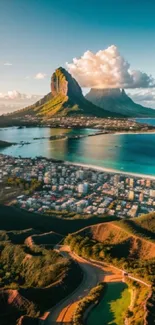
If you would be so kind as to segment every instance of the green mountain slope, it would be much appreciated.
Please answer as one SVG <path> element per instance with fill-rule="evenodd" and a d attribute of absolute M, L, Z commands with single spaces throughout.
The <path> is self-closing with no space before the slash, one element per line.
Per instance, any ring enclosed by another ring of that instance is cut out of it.
<path fill-rule="evenodd" d="M 96 106 L 90 102 L 83 96 L 81 88 L 77 82 L 65 69 L 60 67 L 53 74 L 51 78 L 51 92 L 43 98 L 37 102 L 35 104 L 13 113 L 7 116 L 14 118 L 18 118 L 34 116 L 42 120 L 47 120 L 53 117 L 58 116 L 62 116 L 83 115 L 87 116 L 108 117 L 123 117 L 121 114 L 113 113 L 107 111 L 102 108 Z"/>
<path fill-rule="evenodd" d="M 114 113 L 121 114 L 127 117 L 155 117 L 155 110 L 151 109 L 152 108 L 147 108 L 138 104 L 134 103 L 134 101 L 126 94 L 124 90 L 118 89 L 91 89 L 89 93 L 86 95 L 86 99 L 88 100 L 99 107 L 104 108 L 108 111 L 114 114 Z"/>

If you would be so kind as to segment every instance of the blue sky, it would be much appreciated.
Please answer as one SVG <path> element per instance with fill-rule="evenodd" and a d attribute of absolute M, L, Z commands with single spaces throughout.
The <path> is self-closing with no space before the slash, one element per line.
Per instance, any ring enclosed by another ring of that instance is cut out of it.
<path fill-rule="evenodd" d="M 66 61 L 71 62 L 73 58 L 81 56 L 85 51 L 90 50 L 94 52 L 104 49 L 113 44 L 116 45 L 121 53 L 131 65 L 132 69 L 139 69 L 155 76 L 155 13 L 155 0 L 0 0 L 0 42 L 1 46 L 0 55 L 0 93 L 4 93 L 14 89 L 21 93 L 43 95 L 49 92 L 49 87 L 50 77 L 56 67 L 65 66 Z M 34 78 L 38 73 L 47 74 L 43 79 L 36 79 Z M 3 65 L 9 63 L 13 65 Z"/>

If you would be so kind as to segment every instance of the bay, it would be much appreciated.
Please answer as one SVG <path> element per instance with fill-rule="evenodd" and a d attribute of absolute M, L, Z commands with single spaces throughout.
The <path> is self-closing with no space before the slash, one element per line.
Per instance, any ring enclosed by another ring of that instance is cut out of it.
<path fill-rule="evenodd" d="M 34 140 L 34 138 L 48 137 L 52 135 L 67 134 L 93 134 L 97 131 L 93 129 L 63 129 L 59 128 L 55 129 L 47 128 L 41 128 L 23 128 L 22 129 L 14 128 L 0 129 L 0 140 L 18 142 L 18 144 L 4 149 L 0 149 L 0 153 L 15 156 L 30 157 L 43 156 L 49 158 L 61 159 L 67 161 L 74 162 L 115 169 L 121 171 L 145 174 L 151 175 L 155 175 L 155 134 L 116 134 L 98 135 L 76 139 L 64 139 L 51 141 L 47 138 L 43 139 Z M 19 141 L 27 141 L 32 143 L 25 145 L 21 145 Z"/>

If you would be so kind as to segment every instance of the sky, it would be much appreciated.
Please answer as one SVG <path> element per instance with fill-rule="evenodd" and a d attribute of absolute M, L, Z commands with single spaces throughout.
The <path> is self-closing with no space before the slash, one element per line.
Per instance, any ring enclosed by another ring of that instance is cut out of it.
<path fill-rule="evenodd" d="M 61 66 L 70 69 L 65 63 L 73 64 L 73 58 L 81 58 L 84 54 L 88 52 L 95 54 L 108 48 L 115 46 L 119 53 L 129 64 L 132 71 L 139 70 L 143 73 L 144 72 L 149 76 L 155 77 L 155 0 L 40 0 L 0 0 L 0 110 L 4 112 L 9 109 L 12 110 L 29 104 L 44 95 L 50 91 L 50 78 L 55 69 Z M 138 88 L 132 87 L 127 91 L 132 97 L 136 101 L 147 106 L 155 108 L 155 86 L 141 88 L 141 83 L 137 83 Z M 89 86 L 85 84 L 84 94 Z M 83 86 L 83 80 L 80 85 Z"/>

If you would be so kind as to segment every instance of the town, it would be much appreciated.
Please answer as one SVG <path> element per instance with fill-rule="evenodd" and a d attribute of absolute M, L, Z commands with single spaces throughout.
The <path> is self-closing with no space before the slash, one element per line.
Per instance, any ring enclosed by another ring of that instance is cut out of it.
<path fill-rule="evenodd" d="M 32 212 L 47 214 L 52 211 L 61 211 L 74 212 L 78 214 L 99 215 L 106 214 L 112 216 L 114 215 L 120 218 L 133 217 L 146 213 L 154 211 L 155 203 L 155 180 L 135 177 L 119 174 L 109 173 L 64 162 L 59 162 L 40 157 L 35 159 L 25 158 L 18 158 L 2 155 L 0 155 L 0 188 L 6 204 L 12 204 Z M 13 196 L 6 195 L 11 191 Z"/>
<path fill-rule="evenodd" d="M 145 123 L 141 123 L 137 122 L 133 117 L 132 119 L 126 118 L 101 118 L 90 116 L 80 116 L 80 115 L 60 117 L 53 117 L 47 120 L 42 121 L 38 116 L 27 114 L 21 117 L 10 117 L 8 114 L 1 116 L 0 123 L 0 127 L 9 126 L 17 126 L 20 128 L 34 126 L 42 127 L 63 128 L 92 128 L 104 131 L 109 133 L 120 132 L 135 132 L 133 133 L 140 132 L 155 132 L 155 128 L 153 125 L 149 125 Z"/>

